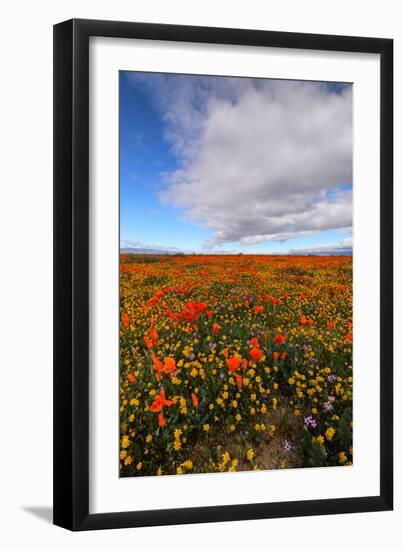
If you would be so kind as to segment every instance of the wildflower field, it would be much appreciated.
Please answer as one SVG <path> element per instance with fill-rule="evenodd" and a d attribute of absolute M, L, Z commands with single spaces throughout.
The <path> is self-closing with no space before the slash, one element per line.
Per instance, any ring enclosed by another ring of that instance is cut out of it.
<path fill-rule="evenodd" d="M 120 476 L 157 475 L 343 465 L 352 464 L 352 257 L 238 256 L 190 256 L 121 254 L 120 260 Z"/>

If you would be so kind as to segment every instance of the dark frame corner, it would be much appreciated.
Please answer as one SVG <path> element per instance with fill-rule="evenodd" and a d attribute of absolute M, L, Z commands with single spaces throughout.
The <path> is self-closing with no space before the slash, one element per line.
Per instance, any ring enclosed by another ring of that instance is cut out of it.
<path fill-rule="evenodd" d="M 393 506 L 393 222 L 393 41 L 389 39 L 320 35 L 279 32 L 72 19 L 54 26 L 54 524 L 72 530 L 83 530 L 238 520 L 392 510 Z M 380 170 L 381 194 L 381 312 L 380 415 L 381 419 L 380 494 L 368 497 L 223 506 L 98 514 L 89 514 L 89 368 L 88 361 L 89 313 L 88 309 L 89 289 L 89 181 L 89 130 L 89 40 L 90 36 L 98 36 L 238 45 L 371 53 L 381 55 L 381 166 Z"/>

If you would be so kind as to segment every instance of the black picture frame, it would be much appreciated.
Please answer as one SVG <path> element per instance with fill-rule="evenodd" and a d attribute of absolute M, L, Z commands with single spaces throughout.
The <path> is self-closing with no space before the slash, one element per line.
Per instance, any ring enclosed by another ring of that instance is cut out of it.
<path fill-rule="evenodd" d="M 393 506 L 393 210 L 393 39 L 319 35 L 223 28 L 215 28 L 73 19 L 54 26 L 54 524 L 72 530 L 84 530 L 224 521 L 391 510 Z M 376 495 L 363 497 L 157 510 L 93 514 L 89 512 L 89 229 L 89 38 L 93 36 L 252 46 L 273 47 L 380 54 L 381 61 L 380 174 L 381 243 L 380 304 L 380 492 Z"/>

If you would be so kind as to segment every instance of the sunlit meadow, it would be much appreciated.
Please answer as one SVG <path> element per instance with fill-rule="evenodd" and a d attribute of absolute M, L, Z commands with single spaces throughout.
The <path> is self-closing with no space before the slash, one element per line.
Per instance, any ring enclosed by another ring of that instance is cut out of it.
<path fill-rule="evenodd" d="M 352 464 L 352 258 L 345 256 L 160 255 L 120 254 L 120 476 L 146 476 L 211 472 L 226 472 L 322 466 L 342 466 Z"/>

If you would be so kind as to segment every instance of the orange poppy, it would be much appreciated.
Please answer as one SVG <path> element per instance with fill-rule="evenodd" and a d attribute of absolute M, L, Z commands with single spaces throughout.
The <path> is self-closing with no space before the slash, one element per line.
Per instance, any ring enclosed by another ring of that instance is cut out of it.
<path fill-rule="evenodd" d="M 214 334 L 218 334 L 219 333 L 221 328 L 219 324 L 218 323 L 214 323 L 212 329 Z"/>
<path fill-rule="evenodd" d="M 147 337 L 148 336 L 144 336 L 144 340 L 148 349 L 152 348 L 153 347 L 153 343 L 152 339 Z"/>
<path fill-rule="evenodd" d="M 261 350 L 257 348 L 253 348 L 250 352 L 251 359 L 256 363 L 257 362 L 262 358 L 263 354 Z"/>
<path fill-rule="evenodd" d="M 192 392 L 191 396 L 193 405 L 194 407 L 198 407 L 198 399 L 196 395 Z"/>
<path fill-rule="evenodd" d="M 287 337 L 279 334 L 276 334 L 273 341 L 274 341 L 274 343 L 279 345 L 283 344 L 286 338 Z"/>
<path fill-rule="evenodd" d="M 264 306 L 262 305 L 258 306 L 254 306 L 254 314 L 257 315 L 260 313 L 263 313 L 264 309 Z"/>
<path fill-rule="evenodd" d="M 239 368 L 240 364 L 240 358 L 236 356 L 235 356 L 231 358 L 227 358 L 226 361 L 229 369 L 232 373 L 236 372 Z"/>
<path fill-rule="evenodd" d="M 156 395 L 152 404 L 149 409 L 153 412 L 158 412 L 162 410 L 164 406 L 169 406 L 173 405 L 173 401 L 166 399 L 165 395 L 165 391 L 161 388 L 160 394 Z"/>
<path fill-rule="evenodd" d="M 164 363 L 163 372 L 167 374 L 172 374 L 176 369 L 176 365 L 175 361 L 172 357 L 168 357 L 164 359 Z"/>

